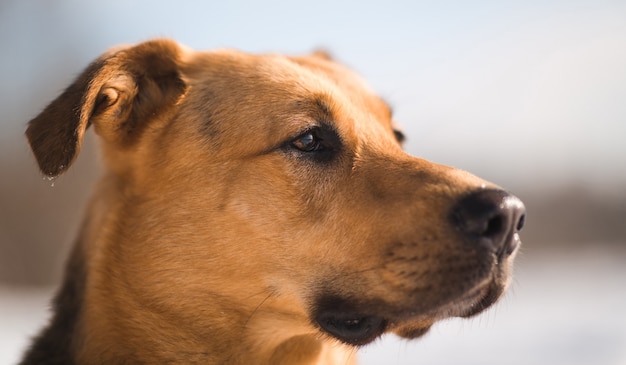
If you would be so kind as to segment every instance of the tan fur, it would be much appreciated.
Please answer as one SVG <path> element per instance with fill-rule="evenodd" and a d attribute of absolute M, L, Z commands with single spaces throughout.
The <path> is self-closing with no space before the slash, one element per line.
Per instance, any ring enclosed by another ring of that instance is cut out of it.
<path fill-rule="evenodd" d="M 355 348 L 327 336 L 312 320 L 318 297 L 327 293 L 358 299 L 360 305 L 389 318 L 386 330 L 415 338 L 440 318 L 464 315 L 487 286 L 498 287 L 499 294 L 507 284 L 510 258 L 500 268 L 494 260 L 460 247 L 458 233 L 446 223 L 446 214 L 457 199 L 468 192 L 494 186 L 463 171 L 439 165 L 407 155 L 394 137 L 391 111 L 356 75 L 324 54 L 301 57 L 254 55 L 228 50 L 197 52 L 165 39 L 110 51 L 92 64 L 71 87 L 31 122 L 27 134 L 42 171 L 50 177 L 63 173 L 77 156 L 86 127 L 93 125 L 101 140 L 106 170 L 94 193 L 75 259 L 84 262 L 84 285 L 77 283 L 79 307 L 68 341 L 69 358 L 77 364 L 141 363 L 156 364 L 347 364 L 355 360 Z M 340 134 L 342 150 L 330 163 L 312 162 L 288 144 L 308 129 L 321 123 L 327 123 Z M 78 274 L 68 270 L 68 281 Z"/>

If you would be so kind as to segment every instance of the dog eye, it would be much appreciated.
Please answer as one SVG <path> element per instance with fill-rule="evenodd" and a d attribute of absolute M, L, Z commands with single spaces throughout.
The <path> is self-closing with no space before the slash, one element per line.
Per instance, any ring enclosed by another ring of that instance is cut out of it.
<path fill-rule="evenodd" d="M 323 150 L 322 149 L 321 139 L 314 133 L 312 132 L 307 132 L 294 140 L 291 145 L 297 149 L 304 152 L 311 152 Z"/>
<path fill-rule="evenodd" d="M 311 127 L 303 131 L 295 138 L 291 138 L 282 145 L 283 150 L 289 152 L 289 155 L 297 158 L 306 160 L 317 163 L 327 163 L 333 161 L 339 155 L 342 150 L 343 146 L 341 139 L 336 130 L 330 126 L 323 124 L 324 125 Z"/>

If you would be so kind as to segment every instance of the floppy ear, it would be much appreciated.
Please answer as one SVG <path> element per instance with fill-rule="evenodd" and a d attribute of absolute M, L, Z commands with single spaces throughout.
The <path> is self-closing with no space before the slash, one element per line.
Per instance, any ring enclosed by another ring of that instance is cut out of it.
<path fill-rule="evenodd" d="M 135 141 L 149 121 L 173 105 L 184 94 L 186 87 L 180 75 L 179 68 L 180 48 L 175 42 L 167 40 L 156 40 L 143 43 L 136 46 L 106 53 L 87 67 L 79 77 L 59 96 L 36 117 L 29 122 L 26 135 L 41 170 L 46 176 L 55 177 L 67 170 L 76 158 L 80 150 L 84 134 L 89 125 L 94 124 L 97 134 L 108 142 L 125 146 L 131 145 Z"/>

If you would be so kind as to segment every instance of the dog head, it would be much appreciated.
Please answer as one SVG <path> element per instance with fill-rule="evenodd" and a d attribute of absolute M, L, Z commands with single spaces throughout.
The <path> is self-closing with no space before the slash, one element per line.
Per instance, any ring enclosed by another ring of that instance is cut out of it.
<path fill-rule="evenodd" d="M 97 60 L 60 96 L 29 124 L 27 135 L 43 174 L 53 177 L 65 171 L 78 155 L 85 130 L 92 124 L 101 139 L 106 171 L 103 185 L 111 201 L 102 203 L 119 214 L 89 251 L 100 253 L 90 266 L 91 294 L 105 301 L 124 300 L 103 294 L 102 286 L 125 285 L 127 292 L 155 311 L 167 312 L 193 334 L 226 328 L 254 346 L 267 346 L 268 341 L 278 344 L 296 336 L 327 335 L 350 345 L 361 346 L 390 331 L 411 339 L 422 335 L 437 319 L 475 315 L 494 303 L 506 288 L 524 217 L 524 207 L 517 198 L 470 174 L 408 155 L 401 147 L 402 136 L 395 126 L 390 108 L 351 71 L 322 54 L 307 56 L 252 55 L 230 50 L 197 52 L 164 39 L 110 51 Z"/>

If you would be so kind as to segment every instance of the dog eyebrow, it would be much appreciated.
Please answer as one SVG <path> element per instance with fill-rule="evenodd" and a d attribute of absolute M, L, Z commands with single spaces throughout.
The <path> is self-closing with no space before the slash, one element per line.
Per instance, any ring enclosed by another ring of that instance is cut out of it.
<path fill-rule="evenodd" d="M 312 117 L 319 122 L 324 122 L 329 123 L 334 120 L 334 114 L 330 105 L 326 99 L 328 98 L 323 95 L 314 95 L 314 96 L 299 100 L 296 103 L 297 108 L 302 111 L 308 114 Z"/>

